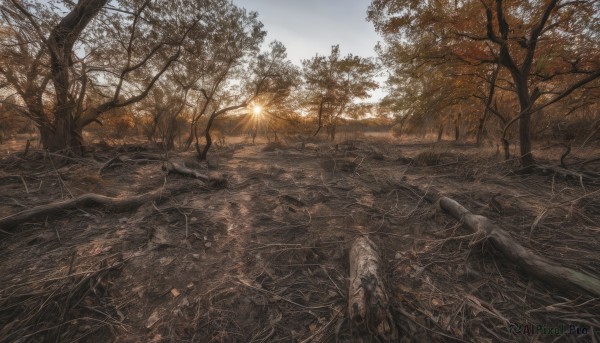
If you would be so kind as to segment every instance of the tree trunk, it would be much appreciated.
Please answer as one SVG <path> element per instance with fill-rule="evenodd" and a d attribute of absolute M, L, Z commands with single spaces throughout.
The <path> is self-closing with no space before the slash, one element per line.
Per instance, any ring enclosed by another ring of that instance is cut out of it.
<path fill-rule="evenodd" d="M 192 120 L 190 124 L 190 135 L 186 141 L 185 144 L 185 150 L 188 150 L 193 142 L 198 140 L 198 123 L 203 114 L 206 109 L 207 105 L 205 105 L 202 110 L 201 114 L 196 117 L 192 118 Z"/>
<path fill-rule="evenodd" d="M 500 65 L 497 65 L 493 72 L 489 81 L 490 85 L 490 90 L 485 105 L 484 111 L 479 121 L 476 139 L 476 145 L 480 147 L 482 138 L 485 128 L 485 122 L 486 122 L 490 107 L 494 97 L 496 80 L 501 67 Z"/>
<path fill-rule="evenodd" d="M 459 141 L 460 137 L 460 125 L 462 117 L 462 108 L 461 108 L 458 114 L 455 118 L 454 124 L 455 128 L 455 141 Z"/>
<path fill-rule="evenodd" d="M 322 98 L 320 102 L 318 113 L 318 127 L 316 131 L 313 135 L 313 136 L 317 136 L 323 126 L 322 121 L 323 113 L 325 102 L 325 98 Z"/>
<path fill-rule="evenodd" d="M 41 133 L 47 135 L 42 141 L 48 150 L 55 151 L 70 149 L 76 153 L 82 153 L 82 138 L 75 124 L 74 117 L 77 106 L 74 100 L 69 97 L 70 86 L 69 70 L 72 64 L 73 47 L 80 34 L 88 24 L 109 0 L 80 0 L 72 10 L 52 29 L 47 42 L 50 53 L 50 61 L 51 79 L 53 83 L 56 95 L 56 105 L 54 114 L 55 120 L 53 129 L 45 128 Z"/>
<path fill-rule="evenodd" d="M 49 149 L 49 147 L 52 143 L 54 134 L 52 127 L 46 125 L 38 127 L 38 129 L 40 136 L 40 142 L 42 147 L 46 149 Z"/>
<path fill-rule="evenodd" d="M 207 154 L 212 144 L 212 138 L 210 132 L 213 124 L 216 117 L 216 113 L 213 112 L 210 117 L 207 123 L 207 126 L 204 133 L 206 142 L 205 146 L 201 150 L 197 141 L 196 146 L 196 147 L 198 154 L 198 159 L 202 161 L 206 160 L 207 156 Z"/>
<path fill-rule="evenodd" d="M 531 148 L 532 144 L 531 141 L 530 126 L 531 114 L 527 112 L 520 118 L 519 123 L 520 150 L 521 156 L 521 162 L 524 167 L 530 167 L 534 165 L 535 161 L 532 154 Z"/>
<path fill-rule="evenodd" d="M 71 115 L 57 118 L 56 123 L 54 127 L 49 124 L 43 126 L 39 128 L 40 138 L 43 147 L 48 150 L 54 152 L 58 151 L 71 152 L 79 155 L 84 152 L 83 144 L 82 129 L 76 127 L 72 120 Z"/>
<path fill-rule="evenodd" d="M 460 126 L 458 122 L 455 122 L 455 141 L 459 141 L 460 139 Z"/>
<path fill-rule="evenodd" d="M 221 109 L 217 111 L 213 111 L 207 123 L 207 126 L 205 130 L 205 134 L 206 144 L 202 150 L 200 149 L 199 144 L 197 139 L 196 144 L 196 149 L 198 153 L 198 160 L 206 160 L 208 150 L 209 150 L 212 144 L 212 138 L 210 134 L 211 129 L 215 119 L 220 115 L 228 112 L 234 110 L 247 106 L 247 102 L 245 101 L 237 105 L 234 105 Z"/>
<path fill-rule="evenodd" d="M 487 116 L 487 111 L 486 114 L 480 118 L 480 119 L 477 132 L 476 135 L 476 144 L 477 146 L 481 146 L 481 143 L 484 133 L 488 133 L 487 132 L 485 129 L 485 123 Z"/>
<path fill-rule="evenodd" d="M 510 158 L 510 152 L 509 148 L 510 148 L 509 142 L 507 139 L 503 138 L 502 141 L 504 153 L 504 156 L 505 160 L 509 160 Z"/>
<path fill-rule="evenodd" d="M 444 126 L 439 126 L 438 131 L 437 142 L 440 142 L 441 141 L 443 136 L 443 132 Z"/>
<path fill-rule="evenodd" d="M 524 168 L 533 166 L 535 163 L 531 150 L 531 140 L 530 125 L 531 117 L 530 108 L 533 102 L 529 89 L 527 78 L 520 73 L 516 73 L 512 73 L 518 95 L 521 114 L 519 121 L 520 157 L 521 162 Z"/>
<path fill-rule="evenodd" d="M 195 124 L 193 121 L 190 125 L 190 129 L 189 136 L 186 140 L 184 146 L 185 146 L 185 150 L 188 150 L 191 146 L 192 142 L 193 144 L 195 134 L 194 133 L 195 129 Z"/>
<path fill-rule="evenodd" d="M 176 123 L 176 117 L 175 117 L 167 123 L 166 131 L 164 135 L 163 140 L 164 147 L 166 151 L 173 151 L 175 148 L 175 141 L 176 131 L 175 127 Z"/>
<path fill-rule="evenodd" d="M 335 139 L 336 133 L 336 125 L 332 124 L 329 128 L 330 139 L 332 143 Z"/>

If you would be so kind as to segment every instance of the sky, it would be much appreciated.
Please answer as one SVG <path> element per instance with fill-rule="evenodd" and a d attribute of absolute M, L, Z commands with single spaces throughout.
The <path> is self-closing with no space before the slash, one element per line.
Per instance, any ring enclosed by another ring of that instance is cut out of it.
<path fill-rule="evenodd" d="M 264 24 L 264 28 L 267 32 L 266 43 L 276 40 L 280 41 L 286 46 L 289 59 L 300 66 L 303 59 L 310 59 L 316 54 L 329 55 L 332 45 L 340 44 L 340 54 L 345 55 L 349 53 L 363 57 L 376 57 L 374 47 L 381 38 L 376 33 L 372 23 L 366 21 L 367 9 L 371 0 L 233 0 L 234 3 L 251 11 L 259 12 L 259 20 Z M 382 90 L 377 90 L 372 93 L 371 101 L 379 100 L 384 95 Z"/>

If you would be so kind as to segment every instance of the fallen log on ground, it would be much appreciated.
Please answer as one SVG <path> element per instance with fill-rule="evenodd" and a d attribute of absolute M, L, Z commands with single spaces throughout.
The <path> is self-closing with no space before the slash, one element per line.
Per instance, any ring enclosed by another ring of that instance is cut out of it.
<path fill-rule="evenodd" d="M 198 171 L 188 168 L 180 164 L 173 162 L 168 162 L 164 168 L 169 173 L 176 173 L 181 175 L 186 176 L 192 177 L 200 180 L 214 187 L 224 187 L 227 182 L 223 175 L 216 173 L 211 173 L 208 175 L 203 174 Z"/>
<path fill-rule="evenodd" d="M 597 297 L 600 296 L 600 279 L 586 273 L 574 270 L 563 266 L 542 256 L 537 255 L 533 252 L 520 244 L 512 238 L 510 234 L 496 225 L 486 217 L 474 214 L 454 200 L 446 197 L 440 197 L 439 202 L 441 209 L 448 213 L 458 220 L 462 221 L 465 226 L 473 231 L 484 235 L 490 243 L 509 260 L 520 267 L 529 274 L 552 285 L 563 289 L 572 290 L 575 288 L 584 290 L 592 294 Z"/>
<path fill-rule="evenodd" d="M 158 189 L 144 194 L 125 197 L 110 197 L 93 193 L 88 193 L 72 199 L 61 200 L 46 204 L 37 206 L 30 209 L 19 212 L 0 219 L 0 229 L 5 230 L 26 222 L 37 220 L 51 215 L 55 215 L 65 211 L 79 208 L 96 206 L 97 207 L 104 207 L 116 212 L 121 212 L 137 208 L 145 203 L 157 200 L 178 194 L 189 189 L 191 185 L 180 185 L 170 189 Z"/>
<path fill-rule="evenodd" d="M 600 174 L 592 172 L 584 171 L 575 171 L 567 169 L 563 167 L 543 165 L 538 165 L 534 167 L 544 174 L 552 173 L 564 179 L 572 179 L 579 180 L 583 186 L 584 182 L 589 185 L 596 185 L 600 184 Z"/>
<path fill-rule="evenodd" d="M 354 326 L 361 333 L 376 336 L 381 340 L 387 342 L 396 340 L 397 334 L 395 323 L 389 309 L 389 298 L 385 288 L 385 284 L 380 271 L 380 266 L 381 262 L 377 247 L 371 240 L 365 237 L 359 237 L 353 244 L 349 254 L 350 268 L 349 300 L 348 309 L 349 319 Z"/>

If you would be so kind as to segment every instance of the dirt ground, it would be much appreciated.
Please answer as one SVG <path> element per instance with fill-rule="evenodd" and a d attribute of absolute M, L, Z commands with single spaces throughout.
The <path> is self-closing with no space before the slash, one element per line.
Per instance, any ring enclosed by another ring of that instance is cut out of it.
<path fill-rule="evenodd" d="M 70 158 L 33 151 L 25 157 L 13 152 L 0 159 L 0 218 L 30 207 L 91 192 L 114 197 L 142 194 L 162 187 L 185 186 L 185 190 L 132 209 L 83 207 L 0 231 L 0 342 L 367 342 L 376 340 L 354 331 L 346 317 L 348 297 L 348 251 L 354 239 L 366 234 L 379 246 L 395 319 L 403 342 L 600 342 L 600 299 L 572 290 L 553 289 L 524 273 L 450 217 L 402 185 L 407 183 L 423 189 L 434 187 L 476 213 L 489 217 L 525 246 L 570 268 L 600 275 L 600 185 L 552 174 L 516 174 L 516 161 L 503 161 L 494 149 L 447 143 L 427 144 L 367 138 L 332 144 L 323 142 L 250 145 L 247 141 L 213 151 L 207 164 L 196 162 L 191 152 L 171 153 L 168 158 L 204 173 L 221 173 L 227 177 L 227 187 L 210 187 L 193 178 L 164 172 L 161 152 L 133 146 L 94 151 L 84 158 Z M 120 156 L 121 162 L 102 168 L 114 156 Z"/>

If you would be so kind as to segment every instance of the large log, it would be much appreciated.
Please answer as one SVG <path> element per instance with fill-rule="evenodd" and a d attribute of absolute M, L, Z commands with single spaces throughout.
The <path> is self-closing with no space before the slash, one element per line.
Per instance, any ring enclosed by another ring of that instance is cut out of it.
<path fill-rule="evenodd" d="M 349 254 L 350 268 L 350 275 L 348 313 L 351 322 L 360 333 L 378 337 L 380 341 L 388 342 L 397 340 L 396 327 L 389 309 L 389 299 L 380 270 L 381 260 L 376 246 L 368 237 L 359 237 L 353 244 Z"/>
<path fill-rule="evenodd" d="M 112 197 L 91 193 L 85 194 L 75 198 L 57 201 L 42 205 L 16 213 L 0 219 L 0 229 L 4 230 L 12 228 L 22 223 L 39 219 L 51 215 L 55 215 L 65 211 L 80 208 L 96 206 L 97 207 L 104 207 L 116 212 L 121 212 L 133 209 L 139 207 L 145 203 L 153 201 L 173 195 L 189 189 L 190 185 L 181 185 L 170 189 L 158 189 L 144 194 L 125 197 Z"/>
<path fill-rule="evenodd" d="M 486 217 L 474 214 L 454 200 L 446 197 L 439 198 L 439 204 L 442 209 L 458 220 L 462 221 L 465 226 L 475 232 L 485 235 L 488 241 L 509 260 L 519 266 L 527 273 L 556 287 L 569 290 L 579 289 L 584 290 L 597 297 L 600 297 L 600 279 L 586 273 L 574 270 L 560 265 L 560 264 L 538 255 L 520 244 L 510 236 L 510 234 L 496 225 Z"/>

